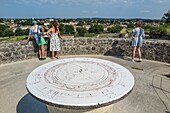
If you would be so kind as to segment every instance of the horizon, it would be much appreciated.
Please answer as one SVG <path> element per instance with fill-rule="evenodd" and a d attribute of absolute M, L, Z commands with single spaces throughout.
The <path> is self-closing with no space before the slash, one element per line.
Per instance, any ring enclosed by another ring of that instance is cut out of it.
<path fill-rule="evenodd" d="M 72 18 L 70 19 L 77 18 L 113 18 L 117 19 L 121 18 L 126 19 L 136 18 L 147 19 L 160 19 L 162 18 L 164 13 L 168 12 L 170 4 L 170 0 L 35 0 L 1 0 L 0 9 L 0 18 L 33 18 L 31 17 L 40 18 Z"/>
<path fill-rule="evenodd" d="M 73 18 L 69 18 L 71 17 L 64 18 L 52 17 L 42 17 L 38 18 L 30 17 L 14 17 L 10 18 L 6 17 L 8 18 L 2 17 L 0 17 L 0 19 L 33 19 L 31 18 L 38 19 L 100 19 L 113 20 L 115 19 L 120 20 L 161 20 L 161 17 L 160 19 L 158 18 L 152 18 L 154 19 L 148 18 L 114 18 L 100 17 L 84 17 L 86 18 L 80 17 L 75 18 L 77 17 Z"/>

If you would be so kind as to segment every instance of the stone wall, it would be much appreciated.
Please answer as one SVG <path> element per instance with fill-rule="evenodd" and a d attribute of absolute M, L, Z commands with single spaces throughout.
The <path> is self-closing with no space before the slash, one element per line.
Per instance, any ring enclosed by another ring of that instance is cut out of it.
<path fill-rule="evenodd" d="M 129 39 L 119 38 L 86 38 L 82 37 L 84 38 L 66 38 L 62 40 L 62 48 L 61 55 L 73 55 L 92 54 L 99 54 L 117 56 L 131 56 L 131 48 L 129 45 L 130 40 Z M 37 56 L 37 47 L 34 41 L 30 41 L 29 44 L 25 44 L 25 41 L 18 41 L 16 42 L 0 42 L 0 64 L 5 63 L 27 59 L 36 58 Z M 170 63 L 170 41 L 166 40 L 144 40 L 143 47 L 141 48 L 143 59 L 157 60 L 158 61 L 166 62 Z M 49 48 L 49 44 L 45 45 L 46 51 L 46 56 L 50 56 Z M 49 39 L 45 41 L 49 42 Z"/>

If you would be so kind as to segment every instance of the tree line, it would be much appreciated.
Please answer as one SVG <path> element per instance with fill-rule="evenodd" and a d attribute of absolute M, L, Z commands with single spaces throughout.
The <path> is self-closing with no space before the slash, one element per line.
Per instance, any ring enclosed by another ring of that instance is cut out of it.
<path fill-rule="evenodd" d="M 104 33 L 104 29 L 103 25 L 99 25 L 95 24 L 96 25 L 91 25 L 91 26 L 88 30 L 84 27 L 77 27 L 75 30 L 73 25 L 69 25 L 59 24 L 58 26 L 61 33 L 61 34 L 65 34 L 72 35 L 80 36 L 84 37 L 86 33 L 92 33 L 97 34 Z M 28 35 L 29 31 L 29 29 L 23 30 L 21 28 L 17 28 L 14 33 L 12 30 L 8 27 L 10 26 L 2 25 L 0 23 L 0 37 L 4 37 L 17 36 L 21 36 Z M 121 27 L 119 25 L 112 27 L 108 28 L 107 32 L 110 33 L 119 33 L 121 31 L 122 27 Z M 45 29 L 45 33 L 47 30 L 49 29 Z M 50 26 L 49 27 L 50 29 Z"/>
<path fill-rule="evenodd" d="M 110 33 L 120 33 L 120 32 L 123 28 L 119 25 L 119 21 L 121 20 L 108 20 L 98 18 L 92 19 L 88 19 L 89 18 L 85 19 L 59 19 L 58 22 L 58 26 L 61 33 L 62 34 L 66 34 L 71 35 L 84 37 L 87 34 L 93 34 Z M 168 12 L 164 13 L 164 14 L 161 21 L 160 20 L 158 21 L 162 24 L 158 27 L 156 27 L 148 25 L 143 25 L 143 28 L 148 31 L 149 31 L 149 34 L 150 38 L 158 38 L 163 37 L 168 34 L 166 29 L 170 29 L 170 9 Z M 6 25 L 0 24 L 0 37 L 20 36 L 27 35 L 28 35 L 29 29 L 23 30 L 21 28 L 17 28 L 14 33 L 10 28 L 10 27 Z M 29 19 L 22 21 L 19 19 L 17 19 L 13 21 L 19 25 L 25 26 L 26 25 L 31 26 L 33 20 Z M 66 22 L 68 23 L 71 21 L 78 21 L 78 23 L 76 26 L 70 25 L 66 25 L 62 24 L 62 22 Z M 104 29 L 104 24 L 101 23 L 110 23 L 108 22 L 116 24 L 115 25 L 115 26 L 107 28 L 107 29 L 108 30 Z M 135 26 L 132 21 L 131 23 L 127 24 L 127 29 L 131 29 L 135 27 Z M 38 22 L 38 24 L 43 26 L 45 20 L 41 20 L 43 21 Z M 82 27 L 85 25 L 89 25 L 90 27 L 91 28 Z M 48 28 L 44 30 L 46 31 L 52 26 L 48 26 Z M 146 22 L 152 21 L 148 19 L 149 20 L 143 20 Z M 3 22 L 3 19 L 0 19 L 0 22 Z M 125 21 L 129 21 L 131 20 L 127 20 Z M 123 20 L 120 21 L 124 22 L 123 21 Z"/>
<path fill-rule="evenodd" d="M 17 28 L 14 33 L 12 29 L 11 30 L 9 26 L 4 25 L 0 24 L 0 37 L 5 37 L 18 36 L 28 35 L 29 29 L 23 30 L 21 28 Z"/>

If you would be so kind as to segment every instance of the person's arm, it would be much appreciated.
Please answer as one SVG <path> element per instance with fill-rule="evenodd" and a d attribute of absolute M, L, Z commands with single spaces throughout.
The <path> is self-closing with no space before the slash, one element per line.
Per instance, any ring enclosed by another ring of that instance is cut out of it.
<path fill-rule="evenodd" d="M 28 38 L 26 42 L 28 45 L 29 40 L 31 35 L 29 33 Z"/>
<path fill-rule="evenodd" d="M 28 37 L 26 43 L 28 44 L 29 41 L 32 33 L 31 29 L 29 29 L 29 32 Z"/>
<path fill-rule="evenodd" d="M 133 29 L 130 35 L 132 38 L 135 38 L 134 33 L 135 35 L 135 29 Z"/>
<path fill-rule="evenodd" d="M 42 38 L 44 35 L 44 28 L 42 27 L 40 28 L 42 32 Z"/>
<path fill-rule="evenodd" d="M 52 29 L 51 28 L 46 32 L 48 33 L 46 33 L 49 38 L 51 38 L 51 35 L 49 35 Z"/>

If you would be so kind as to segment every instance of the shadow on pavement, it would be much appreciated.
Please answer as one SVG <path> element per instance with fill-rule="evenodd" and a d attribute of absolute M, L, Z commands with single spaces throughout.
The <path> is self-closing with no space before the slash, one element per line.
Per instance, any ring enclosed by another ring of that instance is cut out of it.
<path fill-rule="evenodd" d="M 163 75 L 165 76 L 169 78 L 170 78 L 170 74 L 166 74 L 168 75 Z"/>
<path fill-rule="evenodd" d="M 19 101 L 19 103 L 17 105 L 17 109 L 16 107 L 17 113 L 49 113 L 48 109 L 46 105 L 33 98 L 31 95 L 27 94 Z"/>

